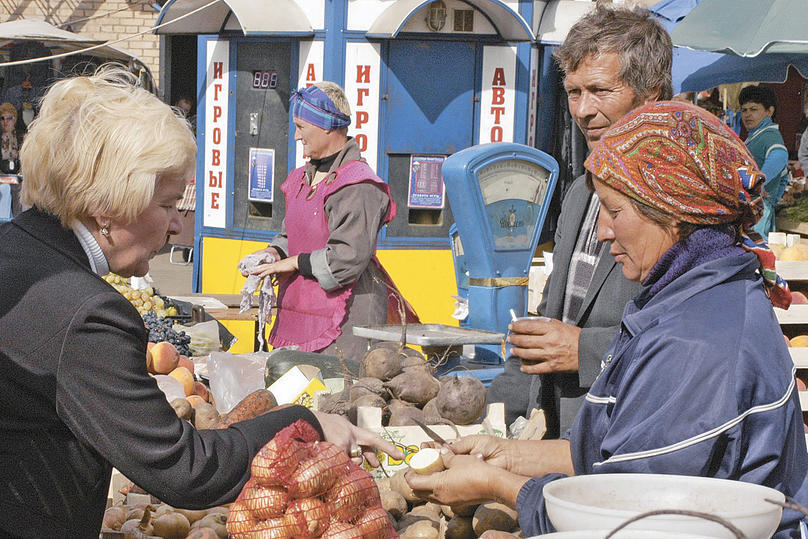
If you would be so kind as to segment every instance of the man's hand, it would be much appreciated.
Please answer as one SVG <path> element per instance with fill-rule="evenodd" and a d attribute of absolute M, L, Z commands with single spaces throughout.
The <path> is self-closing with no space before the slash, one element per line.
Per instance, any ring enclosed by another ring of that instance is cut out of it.
<path fill-rule="evenodd" d="M 522 360 L 521 371 L 529 374 L 566 373 L 578 371 L 578 343 L 581 330 L 579 327 L 561 322 L 553 319 L 547 320 L 525 320 L 514 322 L 509 325 L 510 334 L 507 340 L 512 346 L 510 354 Z"/>

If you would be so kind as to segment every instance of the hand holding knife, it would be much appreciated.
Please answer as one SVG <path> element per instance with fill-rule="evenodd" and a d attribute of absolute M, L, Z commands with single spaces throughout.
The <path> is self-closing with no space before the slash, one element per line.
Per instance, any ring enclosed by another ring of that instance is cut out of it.
<path fill-rule="evenodd" d="M 446 440 L 425 424 L 421 421 L 415 418 L 412 418 L 413 422 L 418 426 L 434 441 L 440 444 L 445 447 L 451 452 L 451 447 Z"/>

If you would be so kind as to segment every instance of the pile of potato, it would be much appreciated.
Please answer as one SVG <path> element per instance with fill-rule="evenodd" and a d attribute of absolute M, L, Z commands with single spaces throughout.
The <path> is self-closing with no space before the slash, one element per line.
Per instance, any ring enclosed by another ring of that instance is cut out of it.
<path fill-rule="evenodd" d="M 399 470 L 392 477 L 376 479 L 379 489 L 382 507 L 391 515 L 401 539 L 471 539 L 482 536 L 486 531 L 498 531 L 512 533 L 518 532 L 517 512 L 504 505 L 494 502 L 455 508 L 440 505 L 420 499 L 409 486 L 404 478 L 405 470 Z"/>
<path fill-rule="evenodd" d="M 434 424 L 451 422 L 456 425 L 468 425 L 477 420 L 484 411 L 486 390 L 482 382 L 472 377 L 449 376 L 438 380 L 429 364 L 420 352 L 396 343 L 383 342 L 373 346 L 361 361 L 360 379 L 352 382 L 346 381 L 346 388 L 340 393 L 322 396 L 318 400 L 318 410 L 345 415 L 356 424 L 357 409 L 361 406 L 370 406 L 382 408 L 383 426 L 415 425 L 414 418 L 428 424 Z"/>

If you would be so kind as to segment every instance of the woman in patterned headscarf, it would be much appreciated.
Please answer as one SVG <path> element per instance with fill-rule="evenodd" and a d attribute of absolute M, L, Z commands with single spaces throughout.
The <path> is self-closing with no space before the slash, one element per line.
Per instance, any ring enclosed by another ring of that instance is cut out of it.
<path fill-rule="evenodd" d="M 620 330 L 603 360 L 603 370 L 587 395 L 567 439 L 530 442 L 480 437 L 465 438 L 452 443 L 453 454 L 443 456 L 448 471 L 427 478 L 407 476 L 412 489 L 432 491 L 434 500 L 454 504 L 488 497 L 511 503 L 518 509 L 520 526 L 525 536 L 554 531 L 544 508 L 543 485 L 566 475 L 601 473 L 663 473 L 732 479 L 770 486 L 808 505 L 808 461 L 793 366 L 772 306 L 787 307 L 791 299 L 787 287 L 773 272 L 774 256 L 752 228 L 759 215 L 762 175 L 742 141 L 712 114 L 689 104 L 670 101 L 644 105 L 612 126 L 586 161 L 591 183 L 601 199 L 598 239 L 611 242 L 610 251 L 629 279 L 641 282 L 645 289 L 625 307 Z M 802 516 L 786 509 L 775 537 L 798 537 Z M 465 455 L 483 455 L 483 461 Z"/>

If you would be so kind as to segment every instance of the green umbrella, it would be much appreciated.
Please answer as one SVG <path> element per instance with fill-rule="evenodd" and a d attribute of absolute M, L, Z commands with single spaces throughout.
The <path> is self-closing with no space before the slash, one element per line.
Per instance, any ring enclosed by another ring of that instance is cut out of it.
<path fill-rule="evenodd" d="M 703 0 L 670 32 L 675 45 L 694 49 L 726 53 L 747 57 L 754 57 L 764 53 L 808 54 L 808 0 Z"/>

